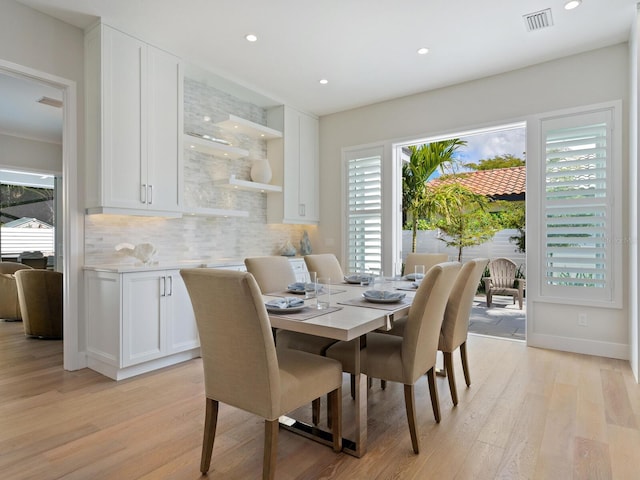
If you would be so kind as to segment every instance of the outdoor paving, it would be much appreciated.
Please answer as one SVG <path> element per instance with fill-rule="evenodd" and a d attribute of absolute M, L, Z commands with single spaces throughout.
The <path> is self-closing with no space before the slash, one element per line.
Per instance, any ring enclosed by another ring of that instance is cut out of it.
<path fill-rule="evenodd" d="M 491 308 L 487 308 L 486 303 L 486 297 L 483 295 L 474 297 L 472 311 L 470 317 L 469 332 L 484 335 L 521 340 L 525 340 L 526 332 L 525 316 L 526 306 L 526 302 L 520 311 L 518 304 L 513 304 L 512 297 L 502 296 L 493 296 Z"/>

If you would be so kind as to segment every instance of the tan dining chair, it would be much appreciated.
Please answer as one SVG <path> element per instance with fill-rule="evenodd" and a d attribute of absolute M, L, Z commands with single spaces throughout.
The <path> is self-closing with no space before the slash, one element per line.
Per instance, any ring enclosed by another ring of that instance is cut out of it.
<path fill-rule="evenodd" d="M 17 288 L 25 335 L 34 337 L 52 339 L 60 339 L 63 335 L 63 273 L 54 271 L 28 268 L 19 270 L 15 273 Z"/>
<path fill-rule="evenodd" d="M 274 293 L 285 291 L 289 284 L 296 282 L 295 273 L 288 259 L 281 256 L 266 256 L 246 258 L 244 262 L 248 272 L 253 275 L 260 289 L 263 294 Z M 307 334 L 282 330 L 276 330 L 275 335 L 275 340 L 278 348 L 287 348 L 323 356 L 328 348 L 338 340 Z M 312 415 L 312 422 L 317 426 L 320 418 L 320 398 L 313 400 Z"/>
<path fill-rule="evenodd" d="M 418 379 L 427 374 L 433 412 L 436 422 L 440 422 L 440 413 L 435 375 L 436 358 L 439 338 L 444 312 L 450 292 L 461 265 L 457 262 L 445 262 L 432 267 L 426 274 L 416 293 L 408 314 L 403 336 L 390 335 L 382 333 L 371 333 L 366 335 L 366 346 L 362 351 L 361 366 L 362 372 L 373 378 L 404 384 L 405 407 L 414 452 L 419 454 L 419 439 L 416 422 L 414 385 Z M 342 361 L 343 372 L 355 374 L 354 346 L 352 342 L 338 342 L 327 350 L 326 356 Z"/>
<path fill-rule="evenodd" d="M 15 262 L 4 261 L 6 262 L 0 262 L 0 318 L 7 320 L 22 320 L 19 302 L 15 274 L 18 270 L 27 269 L 31 269 L 31 267 Z"/>
<path fill-rule="evenodd" d="M 404 275 L 413 274 L 415 271 L 415 265 L 425 265 L 425 274 L 433 266 L 440 263 L 447 262 L 448 258 L 447 254 L 423 253 L 408 253 L 405 262 L 403 273 Z"/>
<path fill-rule="evenodd" d="M 462 267 L 453 286 L 446 307 L 438 345 L 438 350 L 443 353 L 445 370 L 452 400 L 454 406 L 458 404 L 458 398 L 453 365 L 453 352 L 459 347 L 465 382 L 468 388 L 471 383 L 466 348 L 466 343 L 468 334 L 469 320 L 474 298 L 479 286 L 482 276 L 489 261 L 487 258 L 477 258 L 465 263 Z"/>
<path fill-rule="evenodd" d="M 311 272 L 316 272 L 318 278 L 331 278 L 332 283 L 341 282 L 343 281 L 344 275 L 343 271 L 338 260 L 334 254 L 310 254 L 303 257 L 308 271 Z"/>
<path fill-rule="evenodd" d="M 493 295 L 499 295 L 512 296 L 514 305 L 518 299 L 519 305 L 519 310 L 523 309 L 524 290 L 526 286 L 525 279 L 516 279 L 517 265 L 513 261 L 507 258 L 497 258 L 490 261 L 488 266 L 490 276 L 484 278 L 487 307 L 491 307 L 492 299 Z"/>
<path fill-rule="evenodd" d="M 254 277 L 263 294 L 274 293 L 281 291 L 286 290 L 288 285 L 296 282 L 296 275 L 288 259 L 282 256 L 262 256 L 260 257 L 251 257 L 245 258 L 244 262 L 246 268 Z"/>
<path fill-rule="evenodd" d="M 217 422 L 219 401 L 265 418 L 263 479 L 273 479 L 275 474 L 279 417 L 296 409 L 329 392 L 332 405 L 332 447 L 337 453 L 342 449 L 341 414 L 341 397 L 342 371 L 338 361 L 291 349 L 276 349 L 273 339 L 269 320 L 261 292 L 255 279 L 251 273 L 224 270 L 195 268 L 180 270 L 192 302 L 200 338 L 206 397 L 205 422 L 200 471 L 205 475 L 210 467 Z"/>

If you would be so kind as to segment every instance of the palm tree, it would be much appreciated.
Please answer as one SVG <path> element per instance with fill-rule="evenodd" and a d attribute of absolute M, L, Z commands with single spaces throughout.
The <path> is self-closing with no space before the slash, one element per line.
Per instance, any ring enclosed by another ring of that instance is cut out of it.
<path fill-rule="evenodd" d="M 409 162 L 403 164 L 403 216 L 406 220 L 411 222 L 412 230 L 412 252 L 416 251 L 418 219 L 430 217 L 434 212 L 435 205 L 427 200 L 427 188 L 426 184 L 432 175 L 439 169 L 444 173 L 444 165 L 452 162 L 454 153 L 461 147 L 466 146 L 466 141 L 455 138 L 452 139 L 434 142 L 420 146 L 408 146 L 411 153 Z"/>

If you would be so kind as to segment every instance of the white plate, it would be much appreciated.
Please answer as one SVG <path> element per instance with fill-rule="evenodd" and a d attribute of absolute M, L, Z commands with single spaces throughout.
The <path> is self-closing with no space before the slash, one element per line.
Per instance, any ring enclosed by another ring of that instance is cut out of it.
<path fill-rule="evenodd" d="M 344 277 L 344 279 L 347 283 L 352 284 L 361 284 L 363 280 L 367 281 L 367 285 L 369 283 L 370 279 L 370 277 L 365 275 L 349 275 Z"/>
<path fill-rule="evenodd" d="M 305 294 L 305 292 L 304 288 L 302 289 L 294 289 L 290 288 L 286 290 L 286 292 L 296 294 Z"/>
<path fill-rule="evenodd" d="M 378 298 L 370 296 L 364 294 L 362 295 L 365 300 L 374 303 L 382 303 L 386 304 L 391 303 L 397 303 L 401 301 L 405 298 L 405 294 L 399 294 L 395 292 L 385 292 L 383 293 L 391 295 L 390 298 Z"/>
<path fill-rule="evenodd" d="M 265 304 L 267 311 L 270 313 L 282 314 L 287 313 L 294 313 L 299 312 L 306 308 L 308 306 L 304 305 L 284 308 L 275 307 L 268 305 Z"/>

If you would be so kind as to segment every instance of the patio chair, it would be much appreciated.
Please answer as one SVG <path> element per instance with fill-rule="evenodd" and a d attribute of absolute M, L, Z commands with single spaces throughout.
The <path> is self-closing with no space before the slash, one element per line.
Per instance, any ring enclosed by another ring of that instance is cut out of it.
<path fill-rule="evenodd" d="M 512 260 L 505 258 L 497 258 L 490 261 L 488 268 L 491 276 L 483 278 L 486 294 L 487 307 L 491 306 L 493 295 L 503 295 L 512 296 L 514 305 L 517 297 L 519 303 L 519 307 L 522 311 L 523 306 L 524 292 L 526 285 L 525 279 L 516 279 L 517 266 Z"/>

